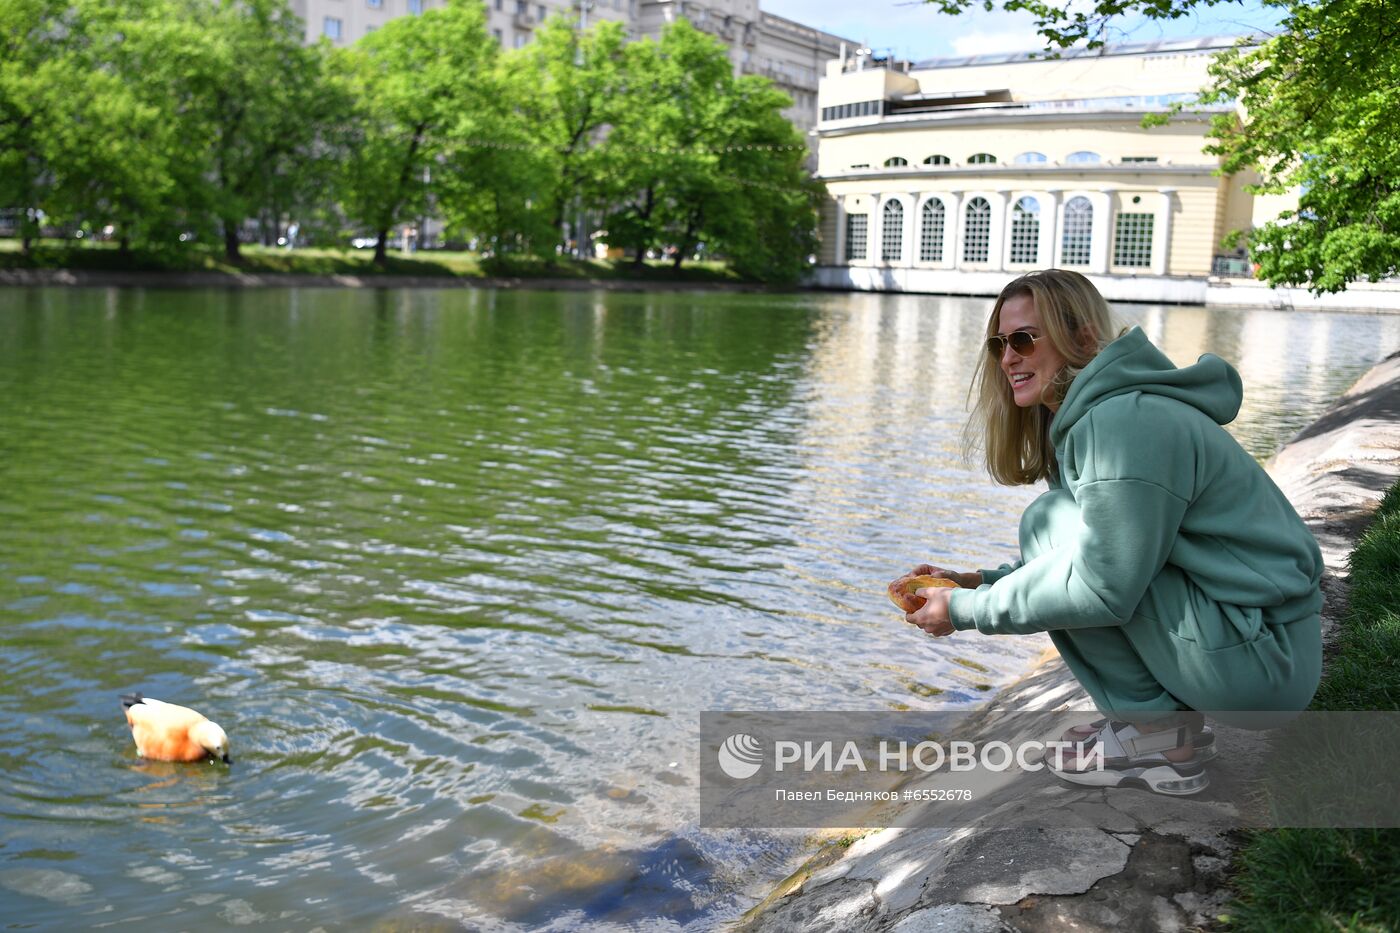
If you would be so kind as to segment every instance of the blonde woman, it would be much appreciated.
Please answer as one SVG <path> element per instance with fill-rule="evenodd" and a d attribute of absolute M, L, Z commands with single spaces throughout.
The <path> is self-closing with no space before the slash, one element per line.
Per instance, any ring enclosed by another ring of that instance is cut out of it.
<path fill-rule="evenodd" d="M 1214 740 L 1199 710 L 1229 721 L 1229 711 L 1276 711 L 1275 722 L 1307 706 L 1321 676 L 1321 556 L 1314 538 L 1264 470 L 1222 427 L 1236 416 L 1243 396 L 1235 369 L 1213 354 L 1179 370 L 1136 328 L 1120 329 L 1093 283 L 1073 271 L 1049 270 L 1024 275 L 1007 285 L 994 304 L 974 385 L 978 395 L 968 439 L 983 450 L 992 478 L 1009 486 L 1046 481 L 1050 488 L 1030 505 L 1020 520 L 1020 559 L 995 570 L 956 572 L 926 564 L 911 571 L 952 578 L 959 587 L 920 589 L 925 604 L 905 618 L 934 637 L 975 630 L 987 636 L 1045 632 L 1105 718 L 1070 731 L 1065 737 L 1105 756 L 1107 771 L 1087 766 L 1089 757 L 1070 755 L 1056 774 L 1075 783 L 1144 785 L 1161 793 L 1194 794 L 1209 783 L 1202 763 L 1215 755 Z M 1244 726 L 1260 719 L 1237 717 Z"/>

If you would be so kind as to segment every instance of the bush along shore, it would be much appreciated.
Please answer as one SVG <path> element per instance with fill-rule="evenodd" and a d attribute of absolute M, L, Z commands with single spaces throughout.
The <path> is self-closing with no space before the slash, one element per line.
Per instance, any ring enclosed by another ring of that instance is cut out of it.
<path fill-rule="evenodd" d="M 163 250 L 119 249 L 116 244 L 76 244 L 70 241 L 40 241 L 23 254 L 9 241 L 0 240 L 0 284 L 23 285 L 69 284 L 192 285 L 236 285 L 325 284 L 379 286 L 431 286 L 535 284 L 545 287 L 706 287 L 749 290 L 765 288 L 764 284 L 739 273 L 722 261 L 692 261 L 678 268 L 672 261 L 582 260 L 566 256 L 542 257 L 514 254 L 493 257 L 465 251 L 433 250 L 388 253 L 385 262 L 376 262 L 371 251 L 345 248 L 291 249 L 244 245 L 238 261 L 229 261 L 220 249 L 193 247 Z"/>

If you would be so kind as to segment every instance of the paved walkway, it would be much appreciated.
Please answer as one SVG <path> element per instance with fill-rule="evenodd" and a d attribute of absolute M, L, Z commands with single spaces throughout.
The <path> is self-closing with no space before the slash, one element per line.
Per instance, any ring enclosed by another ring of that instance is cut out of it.
<path fill-rule="evenodd" d="M 875 831 L 843 849 L 828 848 L 750 915 L 744 926 L 756 931 L 893 931 L 897 933 L 1039 931 L 1190 930 L 1217 917 L 1228 897 L 1224 876 L 1238 842 L 1238 814 L 1217 799 L 1168 798 L 1135 789 L 1097 790 L 1076 787 L 1039 772 L 1023 776 L 1000 792 L 1006 799 L 983 822 L 1005 825 L 997 816 L 1032 799 L 1045 810 L 1092 814 L 1098 829 L 890 829 Z M 1400 477 L 1400 356 L 1398 352 L 1372 369 L 1323 415 L 1286 445 L 1267 467 L 1318 539 L 1325 558 L 1323 636 L 1332 638 L 1345 610 L 1347 556 L 1386 489 Z M 1053 654 L 1032 673 L 997 695 L 991 707 L 1009 710 L 1093 709 L 1059 658 Z M 1257 769 L 1267 735 L 1214 724 L 1222 754 L 1212 765 L 1212 784 L 1241 785 Z"/>

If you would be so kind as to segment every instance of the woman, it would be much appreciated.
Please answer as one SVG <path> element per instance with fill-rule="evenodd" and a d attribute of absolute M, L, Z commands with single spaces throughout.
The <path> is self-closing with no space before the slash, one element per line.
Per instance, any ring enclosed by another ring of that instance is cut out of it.
<path fill-rule="evenodd" d="M 913 570 L 953 579 L 960 587 L 920 589 L 925 604 L 905 618 L 933 636 L 972 629 L 992 636 L 1047 631 L 1068 667 L 1107 718 L 1067 732 L 1066 738 L 1104 755 L 1108 770 L 1100 772 L 1089 755 L 1069 755 L 1055 773 L 1076 783 L 1113 784 L 1132 779 L 1162 793 L 1193 794 L 1209 783 L 1201 764 L 1214 754 L 1214 740 L 1198 710 L 1251 727 L 1276 724 L 1307 706 L 1321 676 L 1321 555 L 1314 538 L 1264 470 L 1221 426 L 1235 418 L 1243 396 L 1235 369 L 1211 354 L 1179 370 L 1136 328 L 1118 330 L 1103 298 L 1085 276 L 1061 269 L 1023 275 L 1005 287 L 994 306 L 974 384 L 979 393 L 968 436 L 980 434 L 990 474 L 1006 486 L 1047 481 L 1050 488 L 1029 506 L 1020 522 L 1020 560 L 997 569 L 959 574 L 926 564 Z M 1231 716 L 1230 711 L 1275 711 L 1281 716 Z"/>

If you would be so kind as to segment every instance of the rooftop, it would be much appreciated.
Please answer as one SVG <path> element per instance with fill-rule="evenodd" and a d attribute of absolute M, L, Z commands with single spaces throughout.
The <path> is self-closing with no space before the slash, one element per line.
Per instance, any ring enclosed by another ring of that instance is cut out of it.
<path fill-rule="evenodd" d="M 1076 47 L 1059 50 L 1058 59 L 1091 58 L 1183 52 L 1204 52 L 1222 50 L 1241 43 L 1253 44 L 1261 38 L 1254 35 L 1239 36 L 1217 36 L 1162 39 L 1094 48 Z M 1042 51 L 1017 51 L 968 56 L 936 58 L 919 61 L 912 66 L 917 70 L 924 70 L 1013 63 L 1049 59 L 1056 55 Z"/>

